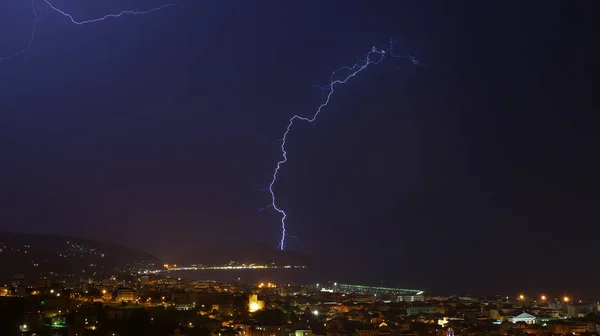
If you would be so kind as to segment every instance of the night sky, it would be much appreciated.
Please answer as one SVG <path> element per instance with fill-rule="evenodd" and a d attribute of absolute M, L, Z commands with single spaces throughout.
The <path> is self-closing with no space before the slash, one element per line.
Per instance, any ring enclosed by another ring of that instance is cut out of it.
<path fill-rule="evenodd" d="M 288 141 L 289 158 L 276 187 L 279 205 L 289 212 L 288 228 L 303 244 L 288 239 L 288 246 L 308 254 L 329 270 L 321 275 L 349 282 L 407 286 L 452 293 L 514 293 L 520 291 L 597 295 L 600 180 L 598 96 L 594 94 L 599 56 L 595 1 L 220 1 L 183 0 L 178 6 L 145 16 L 123 18 L 78 27 L 40 2 L 43 17 L 33 46 L 25 55 L 0 64 L 0 231 L 67 234 L 123 244 L 152 252 L 167 260 L 183 248 L 239 245 L 259 241 L 276 247 L 280 233 L 277 212 L 256 210 L 271 203 L 269 193 L 259 191 L 267 186 L 280 153 L 279 142 L 291 114 L 312 115 L 324 96 L 312 85 L 327 84 L 331 71 L 364 56 L 373 45 L 384 46 L 391 37 L 398 41 L 397 53 L 416 55 L 426 67 L 414 67 L 407 61 L 390 60 L 373 67 L 337 90 L 315 125 L 297 124 Z M 0 6 L 0 52 L 5 55 L 26 45 L 33 17 L 28 1 L 6 0 Z M 57 1 L 53 3 L 83 19 L 126 8 L 147 9 L 160 1 Z"/>

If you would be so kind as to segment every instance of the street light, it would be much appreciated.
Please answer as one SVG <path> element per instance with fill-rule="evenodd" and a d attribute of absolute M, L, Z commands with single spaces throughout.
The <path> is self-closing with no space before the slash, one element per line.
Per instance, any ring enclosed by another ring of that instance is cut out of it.
<path fill-rule="evenodd" d="M 524 296 L 522 293 L 520 296 L 519 294 L 519 300 L 523 301 L 525 297 Z"/>
<path fill-rule="evenodd" d="M 563 299 L 564 302 L 566 303 L 570 302 L 571 299 L 567 296 L 564 296 Z"/>
<path fill-rule="evenodd" d="M 544 295 L 542 295 L 541 298 L 542 301 L 546 301 L 546 296 Z"/>

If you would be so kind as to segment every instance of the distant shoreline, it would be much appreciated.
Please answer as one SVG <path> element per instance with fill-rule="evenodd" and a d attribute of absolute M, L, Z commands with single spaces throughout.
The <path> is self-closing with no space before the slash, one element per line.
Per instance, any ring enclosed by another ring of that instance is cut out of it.
<path fill-rule="evenodd" d="M 278 284 L 276 285 L 291 284 L 297 285 L 314 283 L 318 280 L 309 268 L 280 268 L 258 269 L 236 269 L 232 270 L 226 269 L 209 269 L 187 270 L 175 270 L 162 273 L 174 277 L 179 277 L 187 279 L 200 280 L 213 280 L 218 282 L 229 283 L 238 282 L 246 284 L 254 284 L 262 282 L 270 282 Z"/>

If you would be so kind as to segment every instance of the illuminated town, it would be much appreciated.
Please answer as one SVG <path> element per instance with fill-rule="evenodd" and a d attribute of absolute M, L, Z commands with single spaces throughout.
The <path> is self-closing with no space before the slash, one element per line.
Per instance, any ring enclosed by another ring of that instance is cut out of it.
<path fill-rule="evenodd" d="M 597 304 L 583 302 L 567 295 L 553 296 L 546 294 L 531 296 L 521 293 L 505 296 L 476 297 L 472 296 L 448 296 L 428 295 L 424 290 L 346 284 L 330 282 L 305 285 L 279 284 L 267 281 L 254 284 L 224 283 L 168 277 L 168 273 L 158 272 L 149 274 L 116 274 L 102 279 L 90 278 L 73 281 L 60 277 L 29 279 L 22 275 L 15 275 L 11 283 L 0 288 L 0 308 L 7 323 L 12 324 L 14 335 L 112 335 L 267 336 L 373 336 L 402 335 L 410 336 L 489 335 L 596 335 L 600 326 Z"/>

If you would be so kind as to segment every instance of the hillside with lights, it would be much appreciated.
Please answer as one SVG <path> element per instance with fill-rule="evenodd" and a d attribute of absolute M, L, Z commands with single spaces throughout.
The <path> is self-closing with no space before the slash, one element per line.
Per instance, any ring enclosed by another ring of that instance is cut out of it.
<path fill-rule="evenodd" d="M 143 270 L 155 268 L 162 263 L 158 258 L 148 253 L 121 246 L 84 239 L 51 235 L 41 235 L 19 234 L 4 232 L 0 232 L 0 281 L 4 282 L 8 281 L 17 274 L 23 274 L 27 278 L 36 278 L 43 276 L 86 279 L 109 274 L 115 272 L 136 273 Z"/>

